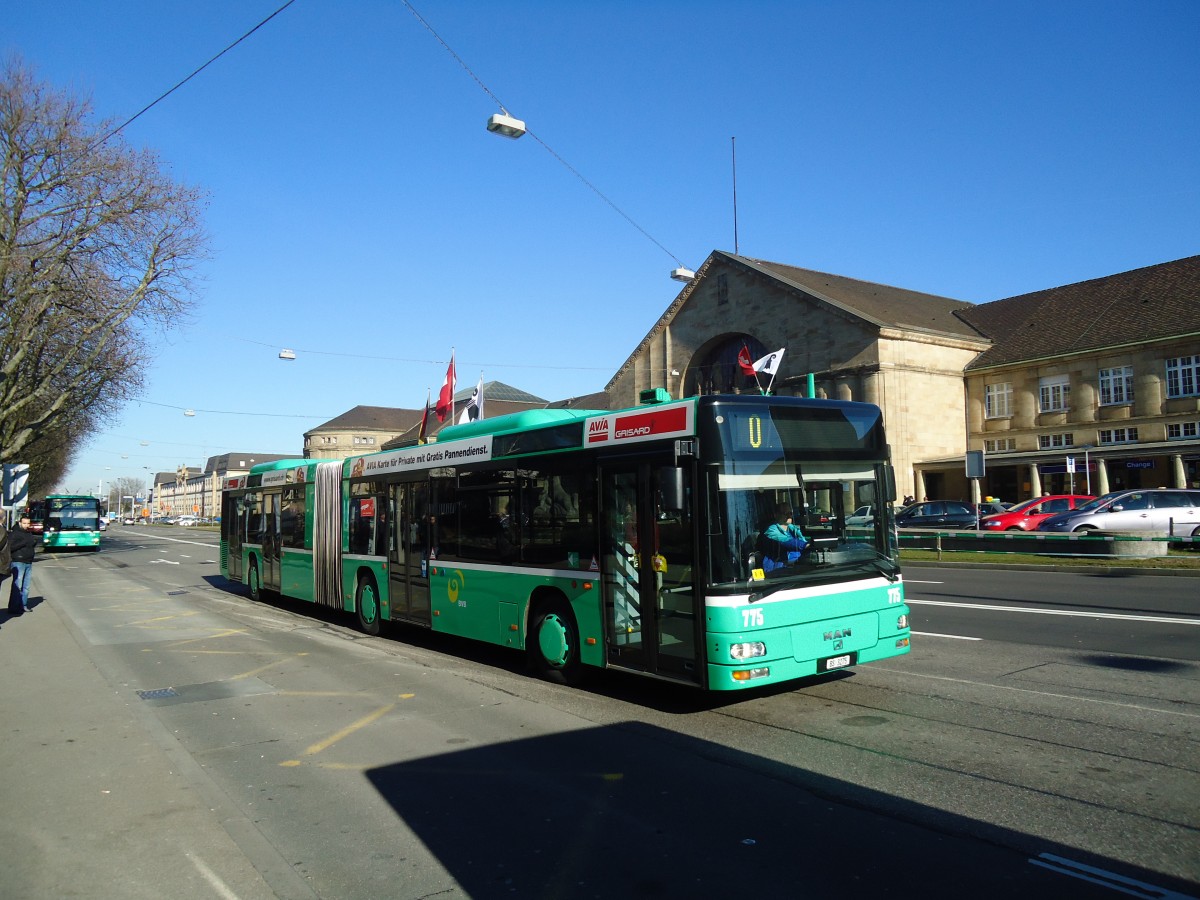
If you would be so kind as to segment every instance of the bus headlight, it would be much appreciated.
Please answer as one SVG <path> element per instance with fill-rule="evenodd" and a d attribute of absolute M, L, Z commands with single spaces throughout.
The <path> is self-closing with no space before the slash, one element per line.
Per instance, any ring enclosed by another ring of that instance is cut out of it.
<path fill-rule="evenodd" d="M 897 630 L 904 630 L 909 628 L 909 618 L 907 614 L 898 616 L 897 623 Z"/>
<path fill-rule="evenodd" d="M 737 660 L 743 660 L 766 656 L 766 650 L 765 643 L 761 642 L 744 642 L 730 645 L 729 651 L 732 659 Z"/>

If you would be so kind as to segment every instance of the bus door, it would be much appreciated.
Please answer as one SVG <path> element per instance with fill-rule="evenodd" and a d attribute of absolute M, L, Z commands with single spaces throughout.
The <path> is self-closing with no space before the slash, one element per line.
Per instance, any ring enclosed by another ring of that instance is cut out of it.
<path fill-rule="evenodd" d="M 428 569 L 428 482 L 394 484 L 390 485 L 389 502 L 394 532 L 389 538 L 389 574 L 392 617 L 427 625 L 431 625 L 431 611 Z"/>
<path fill-rule="evenodd" d="M 261 524 L 263 530 L 260 534 L 262 553 L 261 585 L 263 589 L 278 591 L 280 587 L 281 576 L 280 569 L 280 493 L 264 492 Z"/>
<path fill-rule="evenodd" d="M 690 471 L 676 467 L 673 460 L 657 457 L 651 461 L 602 464 L 602 501 L 605 543 L 603 583 L 609 664 L 700 684 L 704 676 L 701 661 L 703 624 L 699 619 L 693 578 L 695 549 Z"/>
<path fill-rule="evenodd" d="M 224 498 L 221 514 L 221 529 L 226 541 L 226 564 L 228 576 L 231 580 L 241 581 L 243 576 L 242 553 L 243 536 L 245 525 L 242 495 L 227 494 Z"/>

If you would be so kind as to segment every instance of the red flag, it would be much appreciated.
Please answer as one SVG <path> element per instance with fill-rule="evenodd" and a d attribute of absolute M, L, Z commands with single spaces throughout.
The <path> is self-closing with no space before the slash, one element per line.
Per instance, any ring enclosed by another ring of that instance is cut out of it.
<path fill-rule="evenodd" d="M 453 351 L 452 351 L 445 382 L 441 388 L 435 410 L 439 424 L 443 423 L 452 410 L 454 392 L 456 384 L 456 377 Z"/>
<path fill-rule="evenodd" d="M 744 343 L 738 354 L 737 363 L 744 374 L 753 377 L 756 375 L 756 370 L 751 358 L 747 345 Z"/>
<path fill-rule="evenodd" d="M 428 416 L 430 407 L 430 393 L 427 388 L 427 398 L 424 406 L 423 413 L 418 436 L 418 444 L 426 444 Z"/>

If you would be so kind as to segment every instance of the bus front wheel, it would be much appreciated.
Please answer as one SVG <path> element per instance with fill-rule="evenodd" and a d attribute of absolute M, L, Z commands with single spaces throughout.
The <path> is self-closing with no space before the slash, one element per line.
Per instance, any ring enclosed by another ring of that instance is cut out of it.
<path fill-rule="evenodd" d="M 530 666 L 536 674 L 548 680 L 563 684 L 573 685 L 580 682 L 582 675 L 578 629 L 573 612 L 565 600 L 555 599 L 538 604 L 532 617 L 526 645 Z"/>
<path fill-rule="evenodd" d="M 359 577 L 356 592 L 356 609 L 360 630 L 369 635 L 378 635 L 381 630 L 381 614 L 379 593 L 373 577 L 369 575 Z"/>

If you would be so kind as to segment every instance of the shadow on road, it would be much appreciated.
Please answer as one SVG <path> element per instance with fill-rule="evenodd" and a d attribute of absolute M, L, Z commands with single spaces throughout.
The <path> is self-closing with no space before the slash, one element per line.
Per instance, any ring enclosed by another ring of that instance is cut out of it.
<path fill-rule="evenodd" d="M 368 770 L 365 776 L 471 897 L 611 898 L 806 897 L 895 896 L 1009 898 L 1113 897 L 1113 891 L 1031 862 L 1030 857 L 1046 853 L 1112 871 L 1114 863 L 907 801 L 645 724 L 627 723 L 444 753 L 418 760 Z M 1126 876 L 1161 886 L 1163 875 L 1124 870 Z"/>

